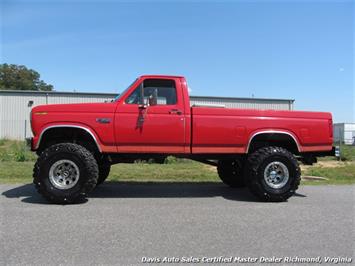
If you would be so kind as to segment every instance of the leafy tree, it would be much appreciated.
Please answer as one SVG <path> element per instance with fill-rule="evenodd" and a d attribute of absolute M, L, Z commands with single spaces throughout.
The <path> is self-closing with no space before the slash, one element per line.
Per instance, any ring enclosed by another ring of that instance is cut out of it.
<path fill-rule="evenodd" d="M 23 90 L 46 91 L 53 91 L 53 86 L 44 82 L 44 81 L 40 79 L 40 74 L 34 70 L 29 69 L 25 66 L 21 65 L 9 64 L 0 64 L 0 90 Z"/>

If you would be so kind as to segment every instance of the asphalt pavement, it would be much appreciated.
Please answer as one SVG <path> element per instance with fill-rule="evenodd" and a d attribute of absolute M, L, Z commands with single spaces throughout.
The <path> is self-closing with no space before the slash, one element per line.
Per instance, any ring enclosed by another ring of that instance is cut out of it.
<path fill-rule="evenodd" d="M 320 257 L 324 265 L 325 257 L 336 258 L 354 258 L 355 242 L 355 186 L 302 186 L 294 197 L 283 203 L 260 203 L 245 189 L 232 189 L 220 184 L 205 183 L 201 184 L 186 183 L 108 183 L 97 188 L 86 201 L 75 205 L 58 205 L 48 204 L 35 190 L 32 184 L 18 185 L 0 185 L 0 220 L 1 224 L 0 265 L 138 265 L 149 261 L 155 264 L 163 264 L 164 259 L 176 265 L 195 260 L 195 265 L 204 260 L 210 266 L 222 261 L 228 265 L 239 264 L 256 257 L 258 265 L 262 258 L 273 259 L 289 257 L 293 260 Z M 233 263 L 229 263 L 229 258 L 233 258 Z M 284 265 L 282 261 L 275 264 Z"/>

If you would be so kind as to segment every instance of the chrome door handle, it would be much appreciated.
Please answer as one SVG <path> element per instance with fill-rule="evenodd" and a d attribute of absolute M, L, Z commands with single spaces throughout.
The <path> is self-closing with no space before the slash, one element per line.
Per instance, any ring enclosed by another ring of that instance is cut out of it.
<path fill-rule="evenodd" d="M 182 113 L 182 111 L 178 109 L 171 109 L 169 112 L 169 114 L 176 114 L 181 115 Z"/>

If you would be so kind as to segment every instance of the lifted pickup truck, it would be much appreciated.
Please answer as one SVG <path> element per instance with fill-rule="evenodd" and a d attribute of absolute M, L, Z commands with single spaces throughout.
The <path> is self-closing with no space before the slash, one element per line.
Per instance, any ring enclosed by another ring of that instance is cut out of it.
<path fill-rule="evenodd" d="M 224 183 L 232 187 L 248 186 L 251 192 L 262 201 L 284 201 L 294 194 L 300 183 L 300 169 L 298 160 L 308 164 L 315 162 L 317 156 L 334 155 L 333 141 L 332 118 L 330 113 L 316 112 L 233 109 L 210 106 L 190 106 L 187 83 L 184 77 L 178 76 L 146 75 L 140 77 L 112 102 L 103 103 L 45 105 L 34 107 L 31 112 L 31 123 L 33 134 L 31 141 L 32 150 L 40 156 L 34 167 L 34 183 L 39 193 L 53 203 L 72 203 L 84 197 L 107 178 L 112 164 L 123 162 L 130 163 L 139 158 L 161 158 L 168 155 L 188 158 L 217 166 L 219 176 Z"/>

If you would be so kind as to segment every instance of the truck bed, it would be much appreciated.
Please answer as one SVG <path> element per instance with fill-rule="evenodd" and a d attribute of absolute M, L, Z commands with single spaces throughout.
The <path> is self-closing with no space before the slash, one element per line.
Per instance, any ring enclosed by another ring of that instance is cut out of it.
<path fill-rule="evenodd" d="M 310 152 L 315 150 L 324 151 L 331 149 L 332 145 L 332 117 L 330 113 L 322 112 L 287 111 L 265 110 L 243 109 L 204 107 L 191 107 L 192 123 L 192 153 L 216 152 L 235 153 L 246 153 L 249 141 L 253 135 L 264 131 L 269 132 L 285 132 L 292 136 L 297 142 L 300 152 Z"/>

